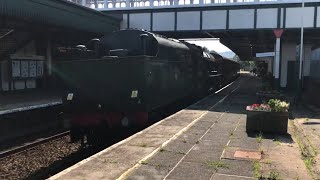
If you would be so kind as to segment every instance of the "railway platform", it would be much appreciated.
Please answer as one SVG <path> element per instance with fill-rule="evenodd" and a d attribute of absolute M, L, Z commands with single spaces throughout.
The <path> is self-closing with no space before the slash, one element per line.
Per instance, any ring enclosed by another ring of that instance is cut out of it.
<path fill-rule="evenodd" d="M 62 103 L 61 98 L 58 94 L 53 92 L 37 91 L 33 91 L 31 92 L 25 92 L 10 94 L 0 94 L 0 100 L 1 98 L 0 105 L 0 114 L 5 114 L 5 113 L 22 111 L 26 109 L 30 109 L 40 107 L 55 105 L 61 104 Z"/>
<path fill-rule="evenodd" d="M 226 179 L 253 179 L 263 176 L 281 176 L 285 179 L 293 179 L 297 177 L 301 179 L 310 179 L 303 162 L 300 158 L 300 154 L 298 146 L 293 140 L 290 134 L 283 136 L 277 136 L 257 134 L 247 134 L 245 128 L 246 118 L 245 107 L 256 102 L 255 94 L 259 85 L 257 78 L 248 74 L 242 74 L 237 80 L 223 89 L 176 113 L 124 140 L 92 156 L 53 176 L 49 179 L 152 179 Z"/>
<path fill-rule="evenodd" d="M 35 91 L 23 92 L 7 94 L 0 94 L 0 143 L 1 141 L 0 150 L 7 147 L 2 145 L 7 143 L 8 141 L 12 141 L 13 139 L 18 142 L 17 138 L 24 137 L 43 131 L 43 132 L 48 131 L 55 129 L 58 129 L 63 126 L 63 121 L 62 123 L 60 119 L 56 118 L 59 113 L 59 107 L 62 102 L 61 98 L 56 92 L 40 91 Z"/>

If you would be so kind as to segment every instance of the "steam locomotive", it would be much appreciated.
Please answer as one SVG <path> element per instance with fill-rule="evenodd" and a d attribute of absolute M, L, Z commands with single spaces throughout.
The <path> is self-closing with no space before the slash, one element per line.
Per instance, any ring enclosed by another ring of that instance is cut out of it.
<path fill-rule="evenodd" d="M 73 140 L 79 140 L 86 136 L 88 142 L 94 143 L 96 138 L 110 129 L 121 126 L 144 125 L 148 122 L 148 114 L 153 111 L 169 104 L 191 96 L 207 94 L 209 90 L 216 89 L 238 77 L 239 66 L 237 62 L 226 59 L 217 54 L 204 52 L 202 48 L 193 44 L 166 37 L 142 30 L 127 29 L 115 32 L 98 39 L 94 39 L 89 46 L 78 46 L 72 50 L 64 51 L 69 58 L 55 63 L 53 68 L 55 73 L 64 84 L 63 103 L 65 107 L 65 112 L 71 116 L 71 136 Z"/>

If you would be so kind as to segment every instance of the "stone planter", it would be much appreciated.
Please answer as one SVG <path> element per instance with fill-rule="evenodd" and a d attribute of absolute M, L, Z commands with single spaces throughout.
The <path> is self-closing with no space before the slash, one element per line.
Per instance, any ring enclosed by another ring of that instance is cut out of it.
<path fill-rule="evenodd" d="M 259 132 L 270 133 L 285 134 L 287 133 L 288 121 L 288 112 L 279 112 L 259 111 L 251 110 L 249 105 L 248 107 L 247 105 L 247 112 L 246 131 L 249 132 Z"/>

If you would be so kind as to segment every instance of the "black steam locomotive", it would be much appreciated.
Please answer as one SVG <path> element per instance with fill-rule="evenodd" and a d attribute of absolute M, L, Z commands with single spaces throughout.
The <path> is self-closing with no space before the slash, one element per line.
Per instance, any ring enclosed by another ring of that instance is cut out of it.
<path fill-rule="evenodd" d="M 211 54 L 203 51 L 201 47 L 186 42 L 168 38 L 142 30 L 121 30 L 101 38 L 93 40 L 89 49 L 84 46 L 79 46 L 75 49 L 69 50 L 65 53 L 71 58 L 54 63 L 55 74 L 64 82 L 67 91 L 63 94 L 66 111 L 72 115 L 72 138 L 76 140 L 86 135 L 89 141 L 92 141 L 97 134 L 102 133 L 108 128 L 112 128 L 120 126 L 128 126 L 134 124 L 142 125 L 147 123 L 148 119 L 148 113 L 184 98 L 196 95 L 207 93 L 209 90 L 216 89 L 237 77 L 239 69 L 239 63 L 224 58 L 216 54 Z"/>

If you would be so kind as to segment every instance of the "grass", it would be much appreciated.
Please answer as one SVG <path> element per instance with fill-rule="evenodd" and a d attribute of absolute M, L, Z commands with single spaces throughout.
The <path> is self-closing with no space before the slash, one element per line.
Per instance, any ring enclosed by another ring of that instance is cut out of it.
<path fill-rule="evenodd" d="M 259 144 L 261 143 L 263 138 L 262 133 L 261 131 L 258 136 L 257 135 L 256 139 Z"/>
<path fill-rule="evenodd" d="M 274 141 L 274 142 L 276 145 L 280 145 L 281 144 L 280 140 L 276 138 Z"/>
<path fill-rule="evenodd" d="M 186 155 L 186 153 L 184 152 L 178 152 L 178 154 Z"/>
<path fill-rule="evenodd" d="M 266 159 L 262 162 L 269 165 L 273 164 L 272 163 L 272 161 L 270 159 Z"/>
<path fill-rule="evenodd" d="M 315 163 L 314 157 L 307 157 L 303 160 L 304 162 L 306 167 L 311 173 L 312 169 L 312 168 Z"/>
<path fill-rule="evenodd" d="M 299 134 L 302 134 L 296 125 L 292 122 L 291 123 L 292 127 L 293 125 L 294 131 L 294 136 L 295 140 L 299 147 L 301 154 L 301 158 L 303 161 L 310 174 L 314 179 L 318 179 L 319 175 L 315 170 L 314 172 L 315 159 L 317 152 L 315 148 L 312 145 L 307 136 L 302 136 L 304 137 L 299 136 Z M 307 118 L 306 121 L 308 120 Z"/>
<path fill-rule="evenodd" d="M 274 171 L 276 170 L 271 170 L 268 175 L 267 179 L 274 180 L 281 180 L 282 179 L 279 173 L 280 172 Z"/>
<path fill-rule="evenodd" d="M 232 133 L 231 131 L 229 135 L 230 137 L 231 139 L 234 135 L 233 131 Z"/>
<path fill-rule="evenodd" d="M 261 166 L 260 162 L 256 161 L 254 161 L 253 164 L 252 168 L 253 166 L 254 177 L 255 179 L 259 179 L 262 175 L 261 174 Z"/>
<path fill-rule="evenodd" d="M 147 144 L 141 144 L 138 146 L 143 147 L 147 147 Z"/>
<path fill-rule="evenodd" d="M 144 161 L 141 161 L 140 164 L 144 165 L 148 165 L 148 162 Z"/>
<path fill-rule="evenodd" d="M 217 170 L 222 168 L 223 169 L 228 169 L 229 167 L 229 165 L 222 161 L 209 161 L 208 160 L 207 165 L 212 168 L 216 171 L 217 171 Z"/>
<path fill-rule="evenodd" d="M 261 179 L 276 180 L 280 180 L 282 179 L 279 172 L 275 171 L 276 170 L 271 170 L 268 174 L 267 176 L 263 176 L 262 173 L 262 166 L 260 162 L 258 161 L 254 161 L 252 167 L 253 167 L 254 177 L 256 179 Z"/>

